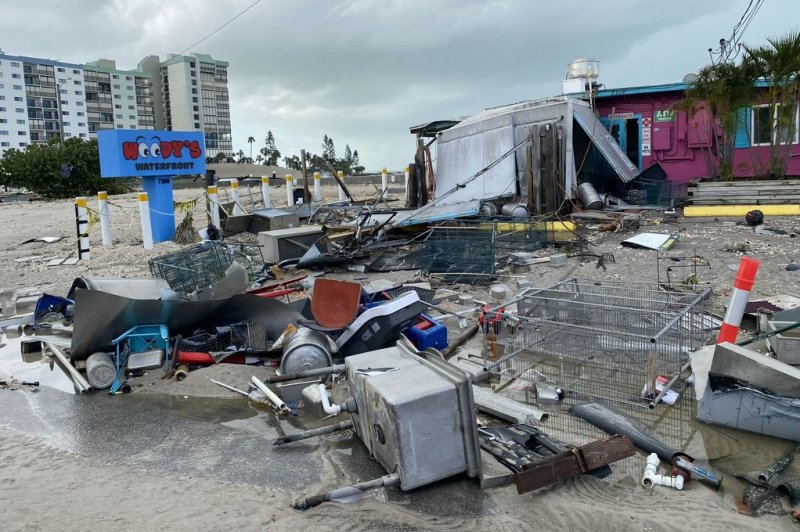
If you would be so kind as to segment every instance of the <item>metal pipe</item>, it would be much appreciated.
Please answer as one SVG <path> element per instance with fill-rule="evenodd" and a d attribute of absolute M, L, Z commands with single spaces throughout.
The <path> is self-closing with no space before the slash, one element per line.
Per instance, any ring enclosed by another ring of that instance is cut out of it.
<path fill-rule="evenodd" d="M 670 381 L 666 384 L 655 398 L 650 402 L 648 406 L 652 409 L 659 403 L 664 396 L 672 387 L 685 370 L 686 371 L 690 366 L 692 362 L 687 361 L 681 368 L 679 372 L 674 375 Z"/>
<path fill-rule="evenodd" d="M 280 445 L 303 440 L 318 436 L 349 429 L 353 429 L 354 425 L 352 419 L 335 424 L 298 433 L 278 438 L 273 443 L 273 445 Z"/>
<path fill-rule="evenodd" d="M 325 493 L 303 498 L 291 504 L 294 509 L 306 509 L 314 507 L 322 503 L 336 499 L 361 494 L 366 491 L 383 487 L 388 487 L 396 485 L 400 482 L 400 477 L 398 473 L 394 473 L 372 480 L 337 489 Z"/>
<path fill-rule="evenodd" d="M 47 347 L 51 350 L 59 361 L 64 367 L 72 378 L 74 384 L 81 394 L 91 391 L 93 388 L 89 383 L 71 363 L 59 348 L 52 343 L 46 342 Z"/>
<path fill-rule="evenodd" d="M 283 375 L 277 375 L 264 378 L 264 383 L 277 383 L 302 379 L 309 377 L 313 377 L 343 372 L 347 368 L 343 363 L 325 368 L 319 368 L 308 370 L 300 371 Z"/>
<path fill-rule="evenodd" d="M 252 375 L 251 381 L 258 389 L 262 391 L 273 404 L 277 409 L 283 413 L 290 413 L 290 410 L 284 402 L 262 382 L 256 377 Z"/>
<path fill-rule="evenodd" d="M 791 324 L 774 330 L 769 332 L 760 334 L 753 337 L 736 343 L 736 345 L 741 346 L 747 345 L 754 342 L 771 337 L 796 328 L 800 327 L 800 322 L 796 322 Z"/>
<path fill-rule="evenodd" d="M 245 391 L 239 389 L 227 384 L 208 378 L 211 382 L 229 390 L 240 394 L 249 397 L 249 393 Z"/>

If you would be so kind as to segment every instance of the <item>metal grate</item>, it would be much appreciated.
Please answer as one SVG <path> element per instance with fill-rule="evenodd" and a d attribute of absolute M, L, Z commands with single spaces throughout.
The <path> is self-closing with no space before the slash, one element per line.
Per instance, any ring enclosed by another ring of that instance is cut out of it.
<path fill-rule="evenodd" d="M 481 284 L 490 282 L 495 277 L 495 235 L 493 229 L 457 227 L 437 227 L 431 233 L 424 244 L 423 253 L 423 269 L 426 274 L 441 278 L 444 282 L 453 283 Z"/>

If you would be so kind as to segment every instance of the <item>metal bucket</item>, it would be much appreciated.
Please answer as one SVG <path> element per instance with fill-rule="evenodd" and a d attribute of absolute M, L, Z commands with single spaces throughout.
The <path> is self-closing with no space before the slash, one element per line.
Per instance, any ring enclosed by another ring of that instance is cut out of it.
<path fill-rule="evenodd" d="M 603 205 L 602 197 L 598 194 L 595 188 L 592 184 L 587 182 L 578 186 L 577 191 L 578 197 L 580 201 L 586 209 L 602 209 Z"/>
<path fill-rule="evenodd" d="M 328 367 L 332 366 L 331 347 L 328 338 L 324 333 L 307 328 L 300 328 L 288 338 L 284 346 L 280 367 L 280 371 L 282 375 L 292 374 L 303 371 Z M 324 382 L 328 376 L 320 376 L 320 382 Z"/>
<path fill-rule="evenodd" d="M 528 210 L 526 206 L 520 203 L 510 203 L 502 206 L 501 212 L 504 216 L 517 217 L 527 217 L 529 214 Z"/>

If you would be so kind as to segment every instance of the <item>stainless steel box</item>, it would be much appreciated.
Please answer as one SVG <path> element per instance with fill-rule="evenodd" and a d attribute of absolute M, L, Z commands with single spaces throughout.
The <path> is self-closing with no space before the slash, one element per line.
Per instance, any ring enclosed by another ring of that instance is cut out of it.
<path fill-rule="evenodd" d="M 135 353 L 131 353 L 128 358 L 127 363 L 128 370 L 137 370 L 154 369 L 163 365 L 164 351 L 160 349 L 156 349 Z"/>
<path fill-rule="evenodd" d="M 264 260 L 269 263 L 278 263 L 284 260 L 302 257 L 308 249 L 312 245 L 323 236 L 323 226 L 304 226 L 293 228 L 258 232 L 258 238 Z"/>
<path fill-rule="evenodd" d="M 400 487 L 405 491 L 461 473 L 474 477 L 480 474 L 480 460 L 478 438 L 475 424 L 471 385 L 466 373 L 439 358 L 419 356 L 399 343 L 397 347 L 347 357 L 345 361 L 352 394 L 359 411 L 352 416 L 358 435 L 386 471 L 400 474 Z"/>

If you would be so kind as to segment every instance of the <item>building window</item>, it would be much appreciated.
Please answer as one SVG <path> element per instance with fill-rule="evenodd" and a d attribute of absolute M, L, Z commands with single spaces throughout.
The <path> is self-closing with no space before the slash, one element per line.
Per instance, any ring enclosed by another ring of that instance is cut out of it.
<path fill-rule="evenodd" d="M 0 142 L 0 146 L 5 147 L 6 147 L 10 146 L 10 142 Z"/>
<path fill-rule="evenodd" d="M 61 105 L 68 105 L 69 102 L 66 100 L 61 100 Z"/>
<path fill-rule="evenodd" d="M 118 84 L 114 84 L 113 87 L 115 89 L 119 89 L 122 87 Z M 117 77 L 115 74 L 114 78 L 116 79 Z"/>
<path fill-rule="evenodd" d="M 84 104 L 83 102 L 79 101 L 75 103 L 77 104 L 75 105 L 79 106 L 83 106 Z"/>
<path fill-rule="evenodd" d="M 194 128 L 198 129 L 200 128 L 200 124 L 196 122 L 194 124 Z"/>
<path fill-rule="evenodd" d="M 80 74 L 80 71 L 76 69 L 73 69 L 72 72 L 74 74 Z"/>
<path fill-rule="evenodd" d="M 4 95 L 0 95 L 0 100 L 5 100 L 5 96 Z"/>
<path fill-rule="evenodd" d="M 195 120 L 199 120 L 199 114 L 194 114 L 193 117 Z"/>
<path fill-rule="evenodd" d="M 14 101 L 18 101 L 19 102 L 23 101 L 23 98 L 21 97 L 14 97 Z"/>
<path fill-rule="evenodd" d="M 64 136 L 67 137 L 71 137 L 72 135 L 73 134 L 69 132 L 65 132 Z"/>
<path fill-rule="evenodd" d="M 136 116 L 134 115 L 129 115 L 129 119 L 131 120 L 135 120 L 136 118 Z"/>
<path fill-rule="evenodd" d="M 195 86 L 196 84 L 197 86 L 197 81 L 196 79 L 192 79 L 191 81 L 191 85 Z"/>
<path fill-rule="evenodd" d="M 81 91 L 75 91 L 75 95 L 80 96 L 84 95 L 83 94 L 83 92 Z"/>
<path fill-rule="evenodd" d="M 18 113 L 23 113 L 25 112 L 23 108 L 15 108 L 15 111 Z"/>
<path fill-rule="evenodd" d="M 119 79 L 119 76 L 115 74 L 113 74 L 112 77 L 114 79 Z"/>
<path fill-rule="evenodd" d="M 128 110 L 134 110 L 135 108 L 136 107 L 132 105 L 128 105 Z"/>
<path fill-rule="evenodd" d="M 17 124 L 21 125 L 25 125 L 26 123 L 27 122 L 23 119 L 17 119 Z"/>
<path fill-rule="evenodd" d="M 22 86 L 20 85 L 13 85 L 13 89 L 18 90 L 22 90 Z"/>
<path fill-rule="evenodd" d="M 87 125 L 83 122 L 78 122 L 77 126 L 78 125 L 80 127 L 84 127 Z"/>
<path fill-rule="evenodd" d="M 778 128 L 778 117 L 783 110 L 781 105 L 777 105 L 772 108 L 768 105 L 754 107 L 751 110 L 751 145 L 768 145 L 774 140 L 776 144 L 783 144 L 789 139 L 790 129 L 789 124 L 785 124 Z M 791 118 L 791 128 L 794 132 L 793 134 L 792 143 L 798 144 L 798 107 Z"/>
<path fill-rule="evenodd" d="M 131 76 L 127 76 L 125 77 L 126 81 L 131 81 L 132 79 L 132 77 Z"/>
<path fill-rule="evenodd" d="M 129 100 L 134 100 L 134 96 L 132 95 L 128 95 L 127 98 Z"/>
<path fill-rule="evenodd" d="M 133 89 L 133 87 L 129 85 L 130 86 L 126 86 L 126 88 L 128 91 L 132 91 Z"/>
<path fill-rule="evenodd" d="M 119 129 L 123 129 L 125 127 L 121 124 L 119 124 L 115 126 L 117 127 L 115 128 Z"/>
<path fill-rule="evenodd" d="M 195 105 L 193 107 L 193 111 L 197 112 L 198 110 L 199 112 L 199 106 Z"/>
<path fill-rule="evenodd" d="M 21 147 L 25 147 L 27 146 L 27 142 L 19 142 L 19 146 Z"/>
<path fill-rule="evenodd" d="M 7 119 L 0 119 L 0 123 L 7 123 Z"/>
<path fill-rule="evenodd" d="M 0 107 L 0 112 L 4 112 L 6 111 L 6 107 Z"/>
<path fill-rule="evenodd" d="M 62 125 L 66 127 L 70 126 L 70 122 L 63 122 Z"/>
<path fill-rule="evenodd" d="M 79 137 L 82 138 L 86 138 L 86 133 L 79 133 Z"/>
<path fill-rule="evenodd" d="M 115 94 L 114 97 L 114 99 L 121 99 L 121 95 L 117 94 Z"/>
<path fill-rule="evenodd" d="M 26 136 L 27 134 L 27 132 L 25 131 L 19 131 L 17 132 L 18 136 Z"/>
<path fill-rule="evenodd" d="M 84 112 L 77 112 L 77 114 L 76 112 L 77 116 L 84 116 Z"/>
<path fill-rule="evenodd" d="M 2 135 L 6 136 L 10 133 L 6 130 L 0 130 L 0 135 Z"/>
<path fill-rule="evenodd" d="M 198 98 L 196 97 L 192 97 L 192 101 L 193 103 L 197 103 L 198 102 Z"/>
<path fill-rule="evenodd" d="M 12 78 L 16 78 L 17 79 L 21 78 L 21 75 L 18 73 L 12 73 Z"/>
<path fill-rule="evenodd" d="M 79 80 L 73 80 L 74 85 L 80 85 L 83 83 Z"/>
<path fill-rule="evenodd" d="M 69 112 L 67 111 L 62 111 L 62 116 L 68 116 L 69 114 Z"/>
<path fill-rule="evenodd" d="M 121 109 L 122 108 L 121 104 L 115 104 L 115 108 L 117 109 Z"/>
<path fill-rule="evenodd" d="M 67 93 L 69 92 L 65 89 L 60 89 L 60 94 L 65 95 L 69 94 Z"/>
<path fill-rule="evenodd" d="M 12 67 L 18 67 L 20 66 L 19 62 L 12 61 L 10 64 Z"/>
<path fill-rule="evenodd" d="M 123 117 L 123 115 L 119 114 L 117 114 L 116 117 L 118 119 L 122 119 Z"/>

